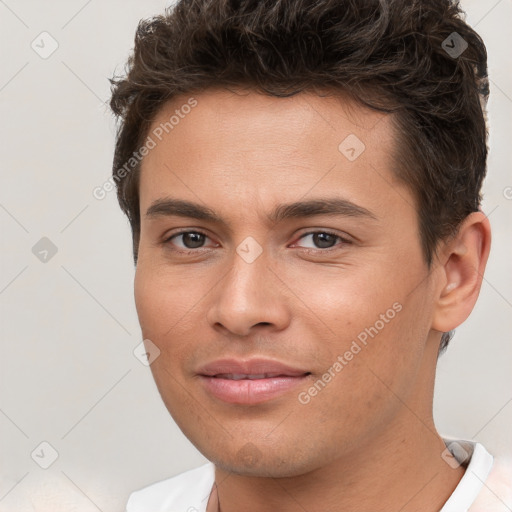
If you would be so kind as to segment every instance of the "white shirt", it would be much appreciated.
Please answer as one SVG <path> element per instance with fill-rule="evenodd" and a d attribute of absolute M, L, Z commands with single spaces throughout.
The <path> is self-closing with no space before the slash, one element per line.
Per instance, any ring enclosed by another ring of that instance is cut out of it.
<path fill-rule="evenodd" d="M 512 510 L 512 466 L 508 465 L 503 466 L 494 464 L 494 459 L 480 443 L 462 440 L 443 439 L 447 447 L 460 464 L 467 463 L 466 471 L 456 488 L 440 512 L 506 512 Z M 202 466 L 148 486 L 131 494 L 127 504 L 126 512 L 205 512 L 214 481 L 214 463 L 208 463 Z"/>

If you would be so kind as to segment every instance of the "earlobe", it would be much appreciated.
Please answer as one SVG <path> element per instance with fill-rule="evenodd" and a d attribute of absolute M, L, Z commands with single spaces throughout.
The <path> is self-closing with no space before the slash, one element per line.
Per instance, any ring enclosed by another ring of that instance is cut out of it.
<path fill-rule="evenodd" d="M 445 244 L 442 269 L 438 295 L 433 319 L 432 328 L 438 331 L 447 332 L 455 328 L 465 321 L 471 312 L 478 297 L 490 249 L 491 233 L 489 221 L 482 211 L 471 213 L 463 222 L 457 234 Z"/>

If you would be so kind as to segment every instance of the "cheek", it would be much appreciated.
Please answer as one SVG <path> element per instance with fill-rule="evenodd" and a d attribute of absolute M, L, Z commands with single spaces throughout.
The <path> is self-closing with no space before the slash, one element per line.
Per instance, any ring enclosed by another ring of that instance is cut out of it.
<path fill-rule="evenodd" d="M 405 343 L 404 331 L 409 323 L 408 319 L 399 316 L 406 313 L 403 309 L 379 330 L 380 323 L 375 327 L 376 320 L 371 314 L 368 318 L 368 331 L 360 328 L 357 321 L 343 333 L 340 325 L 340 337 L 329 346 L 329 354 L 325 358 L 325 373 L 303 390 L 306 395 L 301 395 L 301 403 L 301 413 L 319 419 L 314 423 L 321 434 L 315 433 L 315 438 L 335 437 L 346 450 L 354 442 L 353 449 L 357 448 L 356 444 L 374 436 L 380 427 L 386 424 L 403 409 L 402 401 L 397 397 L 405 398 L 411 387 L 421 359 L 421 351 Z M 303 421 L 298 414 L 297 421 Z M 329 452 L 328 442 L 325 451 Z"/>
<path fill-rule="evenodd" d="M 376 410 L 383 397 L 391 393 L 406 394 L 421 361 L 423 344 L 428 333 L 428 321 L 424 318 L 427 310 L 428 291 L 421 285 L 411 294 L 411 283 L 418 283 L 410 275 L 398 280 L 396 274 L 373 271 L 371 277 L 361 275 L 341 280 L 315 279 L 315 285 L 308 288 L 308 304 L 322 321 L 317 323 L 315 330 L 311 324 L 309 330 L 316 338 L 325 372 L 330 369 L 335 376 L 322 393 L 323 397 L 318 403 L 342 404 L 350 411 L 360 410 L 367 406 Z M 318 343 L 318 335 L 328 341 L 324 344 Z"/>
<path fill-rule="evenodd" d="M 401 299 L 401 293 L 393 283 L 390 275 L 384 272 L 378 273 L 376 269 L 361 269 L 352 267 L 348 268 L 321 269 L 306 276 L 302 275 L 290 276 L 289 282 L 294 283 L 294 291 L 306 308 L 297 302 L 297 306 L 301 306 L 308 315 L 304 316 L 297 310 L 295 316 L 299 323 L 309 316 L 316 319 L 317 328 L 315 328 L 314 334 L 322 333 L 322 337 L 331 338 L 333 349 L 344 350 L 347 343 L 361 335 L 361 339 L 370 336 L 367 331 L 369 329 L 375 332 L 375 325 L 377 321 L 378 332 L 384 332 L 399 314 L 393 308 L 393 304 Z M 379 319 L 384 314 L 384 320 Z"/>
<path fill-rule="evenodd" d="M 196 354 L 204 336 L 199 335 L 205 327 L 204 319 L 207 312 L 203 310 L 204 302 L 200 300 L 205 295 L 198 280 L 194 285 L 170 272 L 165 266 L 154 264 L 137 266 L 134 282 L 134 291 L 135 303 L 143 338 L 151 340 L 160 350 L 160 354 L 157 360 L 150 366 L 158 386 L 163 381 L 164 388 L 169 387 L 179 386 L 168 373 L 177 377 L 180 382 L 184 379 L 191 359 Z"/>
<path fill-rule="evenodd" d="M 151 340 L 159 349 L 160 353 L 150 366 L 155 382 L 166 405 L 173 416 L 174 407 L 186 407 L 186 402 L 191 399 L 183 391 L 186 385 L 181 369 L 187 358 L 188 353 L 193 345 L 183 340 L 182 331 L 193 328 L 186 325 L 188 307 L 184 298 L 184 291 L 176 286 L 171 286 L 172 280 L 154 265 L 139 265 L 136 270 L 134 282 L 134 291 L 135 303 L 143 338 Z"/>
<path fill-rule="evenodd" d="M 194 294 L 198 289 L 185 286 L 180 280 L 175 278 L 166 271 L 165 267 L 152 264 L 153 265 L 138 265 L 135 275 L 134 284 L 134 291 L 135 303 L 140 325 L 145 337 L 152 338 L 164 342 L 173 335 L 173 331 L 180 328 L 181 324 L 186 321 L 187 317 L 192 311 L 197 300 Z"/>
<path fill-rule="evenodd" d="M 157 337 L 155 335 L 159 330 L 155 323 L 159 319 L 166 318 L 162 316 L 162 299 L 161 295 L 162 291 L 157 282 L 150 273 L 146 271 L 139 261 L 135 274 L 134 285 L 134 292 L 135 304 L 139 321 L 144 338 L 152 339 Z"/>

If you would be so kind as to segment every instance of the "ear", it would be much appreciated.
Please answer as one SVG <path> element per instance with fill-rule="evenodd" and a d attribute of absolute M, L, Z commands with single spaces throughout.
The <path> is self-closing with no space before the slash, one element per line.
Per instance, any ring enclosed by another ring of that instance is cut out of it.
<path fill-rule="evenodd" d="M 489 221 L 482 211 L 472 213 L 463 221 L 456 236 L 445 243 L 441 250 L 439 259 L 441 263 L 439 285 L 433 319 L 432 328 L 441 332 L 447 332 L 455 328 L 465 321 L 473 309 L 479 294 L 490 249 L 491 237 L 491 230 Z"/>

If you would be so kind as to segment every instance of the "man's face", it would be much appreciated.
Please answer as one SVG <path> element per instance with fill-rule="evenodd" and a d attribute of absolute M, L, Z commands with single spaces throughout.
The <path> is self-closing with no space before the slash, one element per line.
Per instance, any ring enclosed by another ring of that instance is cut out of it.
<path fill-rule="evenodd" d="M 217 466 L 243 474 L 285 476 L 302 474 L 368 447 L 379 437 L 404 429 L 429 409 L 434 358 L 425 358 L 425 347 L 432 344 L 433 287 L 421 250 L 415 201 L 410 191 L 393 176 L 394 134 L 390 117 L 365 109 L 345 99 L 304 94 L 282 99 L 250 92 L 240 93 L 212 90 L 194 96 L 197 104 L 185 97 L 177 98 L 160 110 L 148 134 L 156 143 L 142 163 L 140 186 L 141 236 L 135 282 L 136 304 L 143 335 L 161 350 L 151 367 L 158 389 L 173 418 L 196 447 Z M 180 215 L 169 204 L 147 211 L 158 202 L 171 199 L 190 202 L 213 213 L 217 218 L 197 218 L 190 208 Z M 282 207 L 315 200 L 319 206 L 340 200 L 336 213 Z"/>

